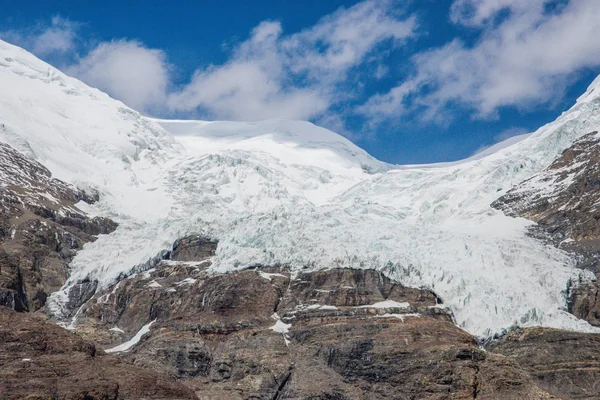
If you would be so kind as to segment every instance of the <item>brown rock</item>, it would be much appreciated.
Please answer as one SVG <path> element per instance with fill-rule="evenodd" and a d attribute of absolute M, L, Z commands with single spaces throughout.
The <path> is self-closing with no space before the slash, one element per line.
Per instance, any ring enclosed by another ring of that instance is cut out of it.
<path fill-rule="evenodd" d="M 196 399 L 196 395 L 184 386 L 150 371 L 132 365 L 116 357 L 103 354 L 97 351 L 94 345 L 38 316 L 25 313 L 17 313 L 5 307 L 0 307 L 0 398 L 7 400 L 14 399 L 113 399 Z"/>
<path fill-rule="evenodd" d="M 0 144 L 0 238 L 0 305 L 7 306 L 19 311 L 36 311 L 43 307 L 49 294 L 62 286 L 67 278 L 67 265 L 84 243 L 95 240 L 95 235 L 109 233 L 116 229 L 116 223 L 104 218 L 88 218 L 74 205 L 81 200 L 92 202 L 94 198 L 61 181 L 54 179 L 46 168 L 5 144 Z"/>
<path fill-rule="evenodd" d="M 431 399 L 516 398 L 539 399 L 550 398 L 517 363 L 498 355 L 490 355 L 480 349 L 476 340 L 453 324 L 451 315 L 438 305 L 439 299 L 429 291 L 403 287 L 374 270 L 335 269 L 302 273 L 293 278 L 285 269 L 266 268 L 214 275 L 206 271 L 208 264 L 169 261 L 161 263 L 153 272 L 137 275 L 99 293 L 84 307 L 77 325 L 77 331 L 110 347 L 128 340 L 145 324 L 156 319 L 149 333 L 130 352 L 120 354 L 138 365 L 176 377 L 193 389 L 200 398 L 213 399 Z M 115 326 L 125 330 L 125 335 L 116 336 L 107 330 Z"/>
<path fill-rule="evenodd" d="M 204 260 L 214 255 L 217 247 L 217 241 L 198 235 L 191 235 L 177 240 L 174 244 L 170 257 L 171 260 L 178 261 L 193 261 Z"/>
<path fill-rule="evenodd" d="M 532 230 L 531 234 L 543 240 L 548 240 L 557 247 L 573 254 L 580 268 L 588 270 L 596 274 L 596 282 L 588 282 L 581 286 L 576 283 L 570 292 L 569 311 L 579 318 L 585 319 L 592 324 L 600 326 L 600 303 L 598 299 L 600 275 L 599 261 L 600 257 L 600 214 L 597 205 L 600 194 L 600 139 L 597 132 L 591 132 L 578 140 L 546 169 L 520 184 L 496 201 L 491 205 L 510 215 L 527 218 L 538 223 L 537 227 Z"/>
<path fill-rule="evenodd" d="M 600 399 L 600 335 L 545 328 L 516 329 L 497 341 L 491 343 L 489 350 L 506 356 L 517 362 L 534 378 L 537 385 L 544 390 L 560 398 L 567 399 Z"/>

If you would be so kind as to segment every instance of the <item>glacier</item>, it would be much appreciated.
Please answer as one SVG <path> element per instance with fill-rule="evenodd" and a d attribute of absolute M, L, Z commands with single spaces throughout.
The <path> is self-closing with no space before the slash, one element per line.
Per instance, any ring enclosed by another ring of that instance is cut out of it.
<path fill-rule="evenodd" d="M 84 246 L 70 265 L 70 277 L 65 287 L 50 298 L 50 306 L 59 316 L 69 287 L 87 277 L 99 280 L 99 287 L 109 286 L 124 276 L 140 271 L 177 239 L 188 234 L 201 234 L 220 240 L 211 268 L 215 272 L 229 272 L 255 265 L 284 265 L 295 271 L 336 267 L 375 268 L 408 286 L 432 288 L 453 313 L 458 326 L 477 336 L 486 337 L 512 327 L 537 325 L 590 332 L 599 330 L 565 311 L 567 282 L 593 279 L 592 274 L 576 269 L 571 256 L 526 235 L 531 221 L 508 217 L 489 205 L 515 185 L 544 169 L 576 139 L 600 127 L 600 79 L 596 80 L 574 106 L 555 121 L 530 134 L 495 146 L 493 150 L 459 162 L 428 165 L 397 166 L 380 162 L 342 136 L 307 122 L 282 120 L 251 122 L 163 120 L 147 118 L 121 103 L 46 64 L 24 50 L 0 41 L 0 139 L 45 165 L 59 179 L 100 194 L 100 201 L 92 205 L 81 203 L 77 206 L 92 216 L 101 215 L 119 222 L 118 230 Z"/>

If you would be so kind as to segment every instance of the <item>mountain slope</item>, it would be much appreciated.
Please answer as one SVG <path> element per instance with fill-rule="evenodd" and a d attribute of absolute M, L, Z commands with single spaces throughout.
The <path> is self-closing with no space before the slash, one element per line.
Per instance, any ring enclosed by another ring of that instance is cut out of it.
<path fill-rule="evenodd" d="M 451 309 L 460 327 L 484 337 L 514 326 L 540 325 L 588 331 L 595 329 L 566 312 L 568 282 L 593 278 L 577 268 L 569 255 L 526 235 L 530 221 L 506 216 L 489 205 L 516 184 L 545 168 L 578 138 L 600 127 L 599 94 L 592 87 L 568 113 L 521 141 L 480 159 L 444 166 L 392 167 L 379 162 L 338 135 L 304 122 L 272 121 L 253 123 L 159 121 L 147 119 L 107 96 L 64 75 L 20 49 L 0 42 L 0 79 L 5 89 L 0 92 L 0 139 L 46 165 L 55 176 L 83 188 L 97 190 L 101 200 L 93 205 L 80 205 L 88 214 L 110 217 L 120 224 L 115 232 L 86 245 L 71 262 L 71 275 L 65 289 L 52 297 L 53 311 L 70 315 L 64 308 L 70 286 L 85 279 L 97 280 L 103 289 L 130 272 L 151 267 L 176 239 L 194 232 L 220 241 L 211 269 L 217 273 L 238 270 L 257 264 L 270 265 L 283 264 L 295 271 L 338 267 L 375 268 L 408 285 L 432 288 Z"/>
<path fill-rule="evenodd" d="M 74 205 L 79 202 L 95 202 L 94 197 L 52 177 L 50 172 L 42 165 L 26 157 L 8 145 L 0 142 L 0 304 L 18 311 L 36 311 L 42 308 L 51 293 L 61 288 L 68 276 L 68 264 L 84 243 L 95 240 L 97 235 L 110 233 L 116 228 L 116 224 L 108 219 L 99 217 L 90 218 Z"/>

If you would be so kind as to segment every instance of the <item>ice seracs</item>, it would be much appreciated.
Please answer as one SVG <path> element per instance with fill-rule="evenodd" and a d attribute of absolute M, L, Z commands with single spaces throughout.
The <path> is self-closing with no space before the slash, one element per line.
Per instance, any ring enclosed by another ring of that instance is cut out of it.
<path fill-rule="evenodd" d="M 459 325 L 475 335 L 486 336 L 513 326 L 540 325 L 589 331 L 594 328 L 566 312 L 566 282 L 590 278 L 576 268 L 568 255 L 525 235 L 530 221 L 511 218 L 489 206 L 492 202 L 518 183 L 546 167 L 577 138 L 600 127 L 600 91 L 591 89 L 575 106 L 552 123 L 516 143 L 501 145 L 492 154 L 458 163 L 429 166 L 392 166 L 379 162 L 341 136 L 306 122 L 275 120 L 254 123 L 150 120 L 98 91 L 60 73 L 23 50 L 0 42 L 0 138 L 48 167 L 54 175 L 80 187 L 99 191 L 101 201 L 81 208 L 91 214 L 109 216 L 120 224 L 115 232 L 85 246 L 71 264 L 71 275 L 65 290 L 53 296 L 51 303 L 57 313 L 68 286 L 86 277 L 99 280 L 99 288 L 115 282 L 120 276 L 152 266 L 176 239 L 192 233 L 218 239 L 219 245 L 211 269 L 221 273 L 256 265 L 285 265 L 293 270 L 337 267 L 376 268 L 407 285 L 430 287 L 452 311 Z"/>

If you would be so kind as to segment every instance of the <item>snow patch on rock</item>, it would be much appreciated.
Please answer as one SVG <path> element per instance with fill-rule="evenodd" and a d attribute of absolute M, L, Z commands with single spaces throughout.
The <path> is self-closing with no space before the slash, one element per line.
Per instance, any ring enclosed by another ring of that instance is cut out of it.
<path fill-rule="evenodd" d="M 156 321 L 155 319 L 149 323 L 145 325 L 135 334 L 133 338 L 126 342 L 122 344 L 112 348 L 103 350 L 107 353 L 113 353 L 127 351 L 138 343 L 144 335 L 150 332 L 150 328 Z"/>

